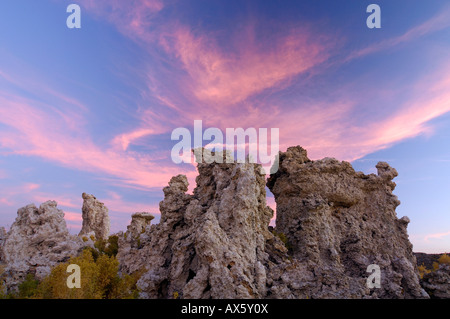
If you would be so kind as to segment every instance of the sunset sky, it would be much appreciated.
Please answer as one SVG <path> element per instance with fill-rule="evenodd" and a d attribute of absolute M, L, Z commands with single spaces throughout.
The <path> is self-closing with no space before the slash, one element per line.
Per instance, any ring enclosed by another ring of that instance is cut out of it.
<path fill-rule="evenodd" d="M 306 148 L 311 159 L 330 157 L 350 161 L 355 169 L 374 174 L 377 161 L 385 161 L 398 170 L 396 194 L 402 203 L 397 209 L 398 217 L 407 216 L 412 220 L 407 229 L 415 251 L 437 253 L 450 252 L 450 6 L 446 0 L 370 0 L 263 1 L 259 0 L 70 0 L 1 0 L 0 5 L 0 226 L 9 227 L 15 220 L 17 209 L 30 203 L 38 204 L 54 199 L 64 211 L 70 232 L 77 233 L 81 228 L 82 192 L 93 194 L 110 208 L 111 231 L 125 230 L 133 212 L 148 211 L 159 217 L 159 203 L 163 198 L 162 189 L 175 174 L 186 174 L 193 189 L 197 172 L 194 165 L 173 163 L 169 155 L 176 142 L 171 140 L 171 133 L 177 126 L 192 129 L 194 120 L 202 120 L 204 128 L 280 128 L 280 151 L 297 144 Z M 67 6 L 73 2 L 81 6 L 81 29 L 66 28 Z M 381 29 L 368 29 L 366 7 L 375 2 L 381 7 Z M 268 190 L 268 204 L 275 209 L 274 197 Z"/>

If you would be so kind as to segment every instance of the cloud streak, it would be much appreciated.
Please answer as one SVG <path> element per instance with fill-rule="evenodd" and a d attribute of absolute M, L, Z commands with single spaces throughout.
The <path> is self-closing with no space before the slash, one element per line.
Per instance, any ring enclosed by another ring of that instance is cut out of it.
<path fill-rule="evenodd" d="M 443 8 L 440 12 L 435 15 L 421 24 L 412 28 L 401 35 L 396 37 L 390 38 L 367 47 L 352 53 L 347 57 L 346 61 L 348 61 L 368 55 L 387 50 L 392 48 L 412 41 L 431 33 L 446 29 L 450 27 L 450 6 L 448 6 Z"/>
<path fill-rule="evenodd" d="M 450 236 L 450 231 L 446 232 L 436 233 L 429 234 L 424 237 L 424 240 L 428 242 L 431 239 L 440 239 L 444 237 Z"/>
<path fill-rule="evenodd" d="M 106 20 L 116 26 L 117 29 L 125 35 L 132 38 L 140 40 L 148 40 L 151 38 L 153 23 L 153 19 L 164 7 L 163 1 L 157 0 L 130 0 L 126 1 L 118 0 L 79 0 L 80 4 L 89 11 L 96 16 Z"/>
<path fill-rule="evenodd" d="M 150 154 L 141 154 L 134 152 L 112 148 L 102 148 L 96 145 L 85 130 L 69 112 L 55 108 L 51 105 L 3 92 L 0 92 L 0 122 L 7 127 L 0 137 L 0 144 L 2 148 L 10 150 L 10 154 L 29 156 L 35 156 L 55 162 L 67 167 L 96 173 L 101 172 L 116 178 L 122 183 L 141 186 L 149 188 L 165 186 L 170 176 L 181 170 L 171 165 L 165 161 L 154 162 Z"/>
<path fill-rule="evenodd" d="M 297 27 L 273 37 L 271 41 L 255 43 L 252 32 L 242 41 L 230 44 L 233 50 L 227 48 L 226 52 L 218 45 L 214 39 L 205 34 L 195 36 L 188 27 L 180 27 L 168 35 L 161 36 L 161 42 L 168 53 L 178 58 L 182 65 L 182 69 L 186 71 L 189 76 L 185 83 L 186 87 L 190 83 L 189 88 L 197 99 L 213 107 L 217 104 L 231 106 L 267 89 L 276 87 L 295 76 L 308 70 L 326 60 L 330 54 L 330 45 L 326 45 L 324 39 L 318 40 L 304 28 Z"/>

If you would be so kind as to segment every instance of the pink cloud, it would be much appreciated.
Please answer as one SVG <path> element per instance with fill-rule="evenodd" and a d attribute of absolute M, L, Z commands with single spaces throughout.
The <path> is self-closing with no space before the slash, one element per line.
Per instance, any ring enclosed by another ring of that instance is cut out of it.
<path fill-rule="evenodd" d="M 450 66 L 444 67 L 432 77 L 426 77 L 415 86 L 415 90 L 420 93 L 410 101 L 407 101 L 388 118 L 380 123 L 373 123 L 365 129 L 366 144 L 374 148 L 384 148 L 390 146 L 394 143 L 405 139 L 414 137 L 426 133 L 432 133 L 432 128 L 428 122 L 450 111 L 450 77 L 448 77 Z"/>
<path fill-rule="evenodd" d="M 32 183 L 28 183 L 26 184 L 25 184 L 23 188 L 24 192 L 31 192 L 38 189 L 39 187 L 40 189 L 40 185 L 38 184 Z"/>
<path fill-rule="evenodd" d="M 126 151 L 128 149 L 129 145 L 135 142 L 135 141 L 147 136 L 155 134 L 156 131 L 154 129 L 146 128 L 139 128 L 135 130 L 130 132 L 121 134 L 113 138 L 112 144 L 117 146 L 121 148 L 122 151 Z"/>
<path fill-rule="evenodd" d="M 155 162 L 150 155 L 144 155 L 132 152 L 101 148 L 93 143 L 88 134 L 77 125 L 68 125 L 72 120 L 63 116 L 58 113 L 49 111 L 51 107 L 38 102 L 0 92 L 0 122 L 10 127 L 0 137 L 0 145 L 5 148 L 11 149 L 14 154 L 36 156 L 47 159 L 68 167 L 93 172 L 102 172 L 115 177 L 122 182 L 147 187 L 160 187 L 166 184 L 174 174 L 180 172 L 179 168 L 167 166 L 163 161 Z M 78 130 L 71 130 L 74 126 Z"/>
<path fill-rule="evenodd" d="M 333 44 L 322 37 L 313 34 L 305 28 L 293 27 L 288 31 L 268 41 L 260 42 L 256 45 L 251 31 L 245 40 L 230 44 L 233 50 L 222 48 L 216 40 L 206 34 L 194 35 L 188 27 L 178 27 L 177 29 L 163 34 L 160 41 L 166 51 L 178 58 L 189 77 L 184 80 L 184 85 L 188 87 L 194 96 L 199 100 L 208 103 L 213 109 L 217 105 L 231 105 L 242 101 L 253 95 L 282 84 L 293 77 L 310 69 L 328 58 Z"/>
<path fill-rule="evenodd" d="M 26 205 L 19 199 L 24 195 L 29 195 L 34 196 L 38 191 L 41 186 L 40 184 L 32 183 L 23 183 L 23 184 L 12 186 L 11 185 L 3 187 L 1 189 L 2 198 L 0 198 L 0 203 L 6 206 L 10 206 L 17 210 L 17 205 Z"/>
<path fill-rule="evenodd" d="M 13 201 L 12 203 L 8 198 L 0 198 L 0 204 L 2 204 L 7 206 L 11 206 L 13 205 Z"/>
<path fill-rule="evenodd" d="M 412 94 L 410 99 L 404 101 L 389 112 L 379 112 L 380 117 L 376 119 L 365 118 L 361 119 L 358 115 L 356 108 L 364 101 L 364 97 L 354 93 L 351 87 L 346 91 L 341 92 L 340 102 L 336 103 L 311 105 L 307 107 L 302 107 L 286 112 L 281 116 L 273 115 L 270 125 L 274 127 L 280 127 L 280 149 L 285 149 L 290 146 L 300 144 L 306 148 L 311 158 L 319 158 L 330 156 L 343 160 L 352 161 L 381 149 L 389 147 L 398 142 L 424 134 L 429 134 L 433 132 L 430 121 L 450 111 L 450 77 L 448 77 L 450 66 L 443 66 L 439 71 L 422 78 L 416 84 L 406 85 L 401 90 L 408 89 L 418 94 Z"/>
<path fill-rule="evenodd" d="M 80 224 L 81 227 L 82 220 L 82 216 L 81 212 L 77 213 L 77 212 L 64 211 L 64 217 L 66 221 L 81 223 Z"/>
<path fill-rule="evenodd" d="M 79 0 L 79 2 L 83 7 L 96 16 L 105 19 L 117 27 L 117 29 L 125 35 L 135 39 L 147 41 L 152 38 L 153 30 L 153 19 L 164 7 L 163 1 L 157 0 L 129 0 L 125 1 L 121 0 Z"/>
<path fill-rule="evenodd" d="M 194 170 L 172 165 L 169 158 L 155 160 L 154 156 L 131 151 L 129 146 L 157 134 L 168 131 L 173 126 L 191 125 L 194 118 L 206 118 L 208 127 L 279 127 L 281 135 L 281 149 L 294 145 L 301 144 L 309 150 L 312 157 L 334 156 L 342 159 L 353 160 L 407 138 L 413 137 L 429 130 L 428 121 L 441 115 L 448 111 L 449 91 L 448 81 L 434 82 L 434 88 L 421 84 L 424 95 L 406 103 L 387 118 L 359 127 L 352 117 L 356 103 L 350 96 L 355 92 L 345 92 L 341 102 L 327 105 L 312 101 L 310 105 L 297 108 L 286 108 L 281 105 L 271 105 L 254 97 L 269 90 L 278 90 L 288 87 L 292 79 L 324 62 L 330 57 L 335 44 L 328 39 L 311 31 L 304 27 L 292 26 L 271 39 L 257 43 L 252 32 L 245 33 L 227 47 L 217 41 L 212 34 L 194 32 L 186 26 L 172 25 L 166 29 L 160 28 L 159 44 L 177 59 L 173 66 L 173 75 L 179 76 L 171 88 L 177 95 L 162 88 L 164 84 L 158 83 L 156 74 L 148 74 L 149 81 L 157 85 L 150 87 L 148 95 L 153 95 L 171 111 L 157 112 L 148 108 L 140 109 L 141 121 L 134 130 L 111 137 L 110 147 L 96 145 L 83 126 L 89 109 L 78 101 L 47 88 L 46 92 L 53 102 L 61 102 L 65 107 L 53 107 L 58 103 L 43 103 L 0 92 L 0 122 L 10 127 L 0 136 L 0 145 L 11 150 L 13 154 L 41 157 L 67 167 L 101 174 L 115 183 L 130 187 L 160 188 L 166 185 L 171 176 L 181 173 L 188 174 L 193 180 Z M 152 18 L 164 7 L 160 1 L 100 1 L 86 0 L 81 3 L 94 14 L 104 17 L 132 39 L 147 34 Z M 439 16 L 420 26 L 412 29 L 403 36 L 389 42 L 389 46 L 407 41 L 414 36 L 437 30 L 443 19 Z M 21 81 L 0 71 L 5 79 L 20 85 Z M 235 117 L 236 110 L 245 116 Z M 383 43 L 377 50 L 389 47 Z M 252 26 L 250 22 L 247 27 L 251 32 Z"/>
<path fill-rule="evenodd" d="M 426 235 L 424 238 L 424 240 L 428 242 L 431 239 L 441 239 L 443 237 L 450 236 L 450 230 L 449 232 L 435 233 Z"/>
<path fill-rule="evenodd" d="M 159 204 L 154 204 L 134 202 L 123 200 L 122 198 L 116 199 L 106 198 L 102 200 L 107 207 L 108 207 L 109 211 L 119 213 L 129 214 L 130 218 L 133 213 L 140 212 L 148 212 L 154 215 L 159 215 Z"/>
<path fill-rule="evenodd" d="M 81 197 L 80 195 L 80 200 L 76 201 L 74 199 L 69 196 L 65 195 L 59 195 L 46 193 L 38 192 L 38 193 L 33 196 L 32 195 L 32 200 L 37 202 L 38 203 L 42 203 L 47 201 L 50 200 L 56 201 L 59 207 L 68 208 L 77 208 L 81 210 L 81 206 L 82 202 Z"/>
<path fill-rule="evenodd" d="M 67 227 L 71 233 L 76 234 L 78 234 L 81 229 L 82 225 L 82 224 L 77 221 L 76 222 L 68 220 L 66 220 L 67 224 Z"/>

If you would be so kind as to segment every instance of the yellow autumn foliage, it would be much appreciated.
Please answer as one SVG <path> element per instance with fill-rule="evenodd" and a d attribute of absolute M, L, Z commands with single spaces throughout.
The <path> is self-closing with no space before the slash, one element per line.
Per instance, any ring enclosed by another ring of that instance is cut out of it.
<path fill-rule="evenodd" d="M 109 256 L 105 254 L 100 254 L 95 260 L 91 250 L 87 249 L 78 257 L 71 258 L 68 262 L 59 264 L 53 268 L 50 274 L 40 282 L 32 298 L 43 299 L 112 299 L 137 298 L 138 291 L 135 285 L 138 277 L 126 275 L 118 276 L 118 262 L 115 256 Z M 70 273 L 67 273 L 67 267 L 71 264 L 75 264 L 80 267 L 81 277 L 81 288 L 69 288 L 67 285 L 67 279 Z"/>

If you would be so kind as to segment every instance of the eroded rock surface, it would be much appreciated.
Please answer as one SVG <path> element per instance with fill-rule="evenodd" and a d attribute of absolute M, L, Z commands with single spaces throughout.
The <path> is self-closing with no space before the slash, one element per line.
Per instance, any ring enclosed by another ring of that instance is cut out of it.
<path fill-rule="evenodd" d="M 398 172 L 383 161 L 377 164 L 378 175 L 356 172 L 348 162 L 341 162 L 331 158 L 313 161 L 308 158 L 306 150 L 298 146 L 289 148 L 286 152 L 279 155 L 279 170 L 269 178 L 267 185 L 275 196 L 277 207 L 276 230 L 285 234 L 292 249 L 292 255 L 304 268 L 299 272 L 295 271 L 290 280 L 296 281 L 295 273 L 301 273 L 306 279 L 300 285 L 307 286 L 299 289 L 290 289 L 295 293 L 302 290 L 313 298 L 364 298 L 368 297 L 389 298 L 415 298 L 428 297 L 419 284 L 419 276 L 415 258 L 412 252 L 412 246 L 408 238 L 407 227 L 409 221 L 408 217 L 397 218 L 395 209 L 400 203 L 396 196 L 392 194 L 396 184 L 392 180 Z M 369 289 L 366 284 L 367 267 L 372 264 L 377 264 L 381 270 L 381 288 Z"/>
<path fill-rule="evenodd" d="M 82 195 L 83 200 L 82 213 L 83 222 L 81 231 L 78 236 L 89 235 L 93 232 L 96 239 L 107 239 L 109 235 L 110 229 L 110 222 L 108 212 L 108 208 L 94 196 L 84 193 Z"/>
<path fill-rule="evenodd" d="M 450 299 L 450 265 L 446 264 L 441 264 L 438 269 L 429 273 L 424 274 L 423 278 L 421 281 L 423 288 L 429 293 L 432 298 L 441 299 Z"/>
<path fill-rule="evenodd" d="M 2 263 L 3 255 L 3 247 L 2 249 L 5 239 L 6 241 L 7 232 L 5 228 L 4 227 L 0 227 L 0 264 Z"/>
<path fill-rule="evenodd" d="M 149 229 L 151 225 L 151 220 L 153 220 L 154 216 L 145 212 L 133 214 L 131 222 L 127 227 L 127 232 L 118 232 L 119 244 L 120 248 L 117 255 L 118 260 L 121 262 L 121 272 L 131 273 L 145 268 L 143 264 L 143 260 L 139 260 L 145 257 L 139 256 L 140 249 L 148 240 Z"/>
<path fill-rule="evenodd" d="M 429 297 L 420 286 L 418 271 L 406 230 L 409 218 L 396 218 L 395 208 L 401 203 L 392 193 L 396 183 L 391 181 L 398 173 L 385 162 L 377 164 L 378 175 L 355 172 L 349 163 L 328 158 L 318 161 L 309 160 L 305 150 L 295 146 L 279 156 L 280 171 L 270 177 L 267 184 L 274 194 L 277 204 L 277 226 L 274 232 L 287 238 L 287 247 L 267 229 L 273 212 L 265 203 L 264 176 L 260 175 L 258 165 L 245 163 L 217 164 L 199 163 L 199 174 L 193 195 L 186 194 L 188 183 L 184 175 L 173 177 L 164 191 L 165 199 L 160 203 L 161 223 L 152 227 L 140 237 L 139 244 L 128 245 L 120 266 L 126 272 L 147 269 L 139 283 L 144 298 L 170 298 L 175 294 L 185 298 L 424 298 Z M 381 288 L 368 288 L 366 268 L 373 263 L 381 268 Z"/>
<path fill-rule="evenodd" d="M 159 224 L 151 225 L 152 215 L 145 213 L 134 213 L 126 232 L 119 233 L 119 250 L 117 255 L 122 273 L 143 273 L 138 283 L 142 298 L 269 298 L 428 298 L 427 294 L 419 285 L 419 274 L 407 233 L 408 217 L 397 218 L 395 209 L 400 203 L 394 194 L 396 170 L 383 162 L 377 163 L 378 174 L 367 175 L 355 171 L 349 163 L 327 158 L 312 162 L 302 147 L 292 147 L 279 155 L 279 171 L 268 178 L 267 185 L 274 195 L 277 205 L 276 227 L 272 233 L 268 227 L 274 211 L 266 205 L 266 182 L 260 165 L 248 163 L 211 163 L 207 161 L 198 164 L 199 174 L 193 194 L 188 194 L 188 181 L 185 175 L 174 176 L 163 190 L 165 199 L 160 202 L 161 219 Z M 54 265 L 78 254 L 85 245 L 94 246 L 92 241 L 83 242 L 82 237 L 94 234 L 97 239 L 106 239 L 109 234 L 108 209 L 92 195 L 83 194 L 83 227 L 78 238 L 69 234 L 61 211 L 52 200 L 36 208 L 33 204 L 20 209 L 16 220 L 7 234 L 0 228 L 0 261 L 6 268 L 5 277 L 9 289 L 14 289 L 30 272 L 42 279 Z M 423 283 L 434 297 L 448 298 L 448 268 L 424 278 Z M 381 288 L 367 287 L 367 266 L 377 264 L 381 270 Z"/>
<path fill-rule="evenodd" d="M 268 225 L 273 212 L 266 204 L 265 195 L 265 179 L 258 165 L 245 163 L 237 164 L 216 164 L 198 163 L 199 175 L 196 180 L 197 185 L 192 196 L 187 194 L 188 182 L 184 175 L 179 175 L 171 179 L 168 187 L 164 187 L 164 200 L 160 203 L 161 219 L 160 223 L 152 226 L 141 239 L 140 247 L 133 247 L 134 258 L 120 258 L 122 268 L 131 273 L 145 266 L 147 270 L 138 283 L 144 298 L 173 298 L 174 293 L 184 298 L 262 298 L 266 296 L 266 269 L 265 264 L 269 257 L 265 250 L 265 241 L 274 237 L 268 230 Z"/>
<path fill-rule="evenodd" d="M 3 246 L 3 257 L 2 261 L 5 265 L 5 271 L 3 275 L 7 287 L 12 290 L 16 289 L 18 284 L 24 280 L 25 276 L 29 273 L 34 274 L 37 279 L 41 279 L 45 276 L 50 273 L 51 268 L 58 263 L 68 260 L 71 256 L 75 256 L 79 253 L 82 246 L 82 242 L 78 237 L 70 235 L 67 229 L 63 211 L 57 208 L 57 203 L 54 201 L 47 201 L 38 208 L 33 204 L 29 205 L 18 210 L 18 215 L 5 238 Z"/>
<path fill-rule="evenodd" d="M 134 214 L 130 217 L 132 218 L 130 225 L 127 227 L 127 231 L 132 235 L 130 236 L 136 237 L 145 232 L 147 227 L 151 226 L 151 222 L 154 218 L 154 216 L 149 213 L 145 212 L 139 212 Z"/>

